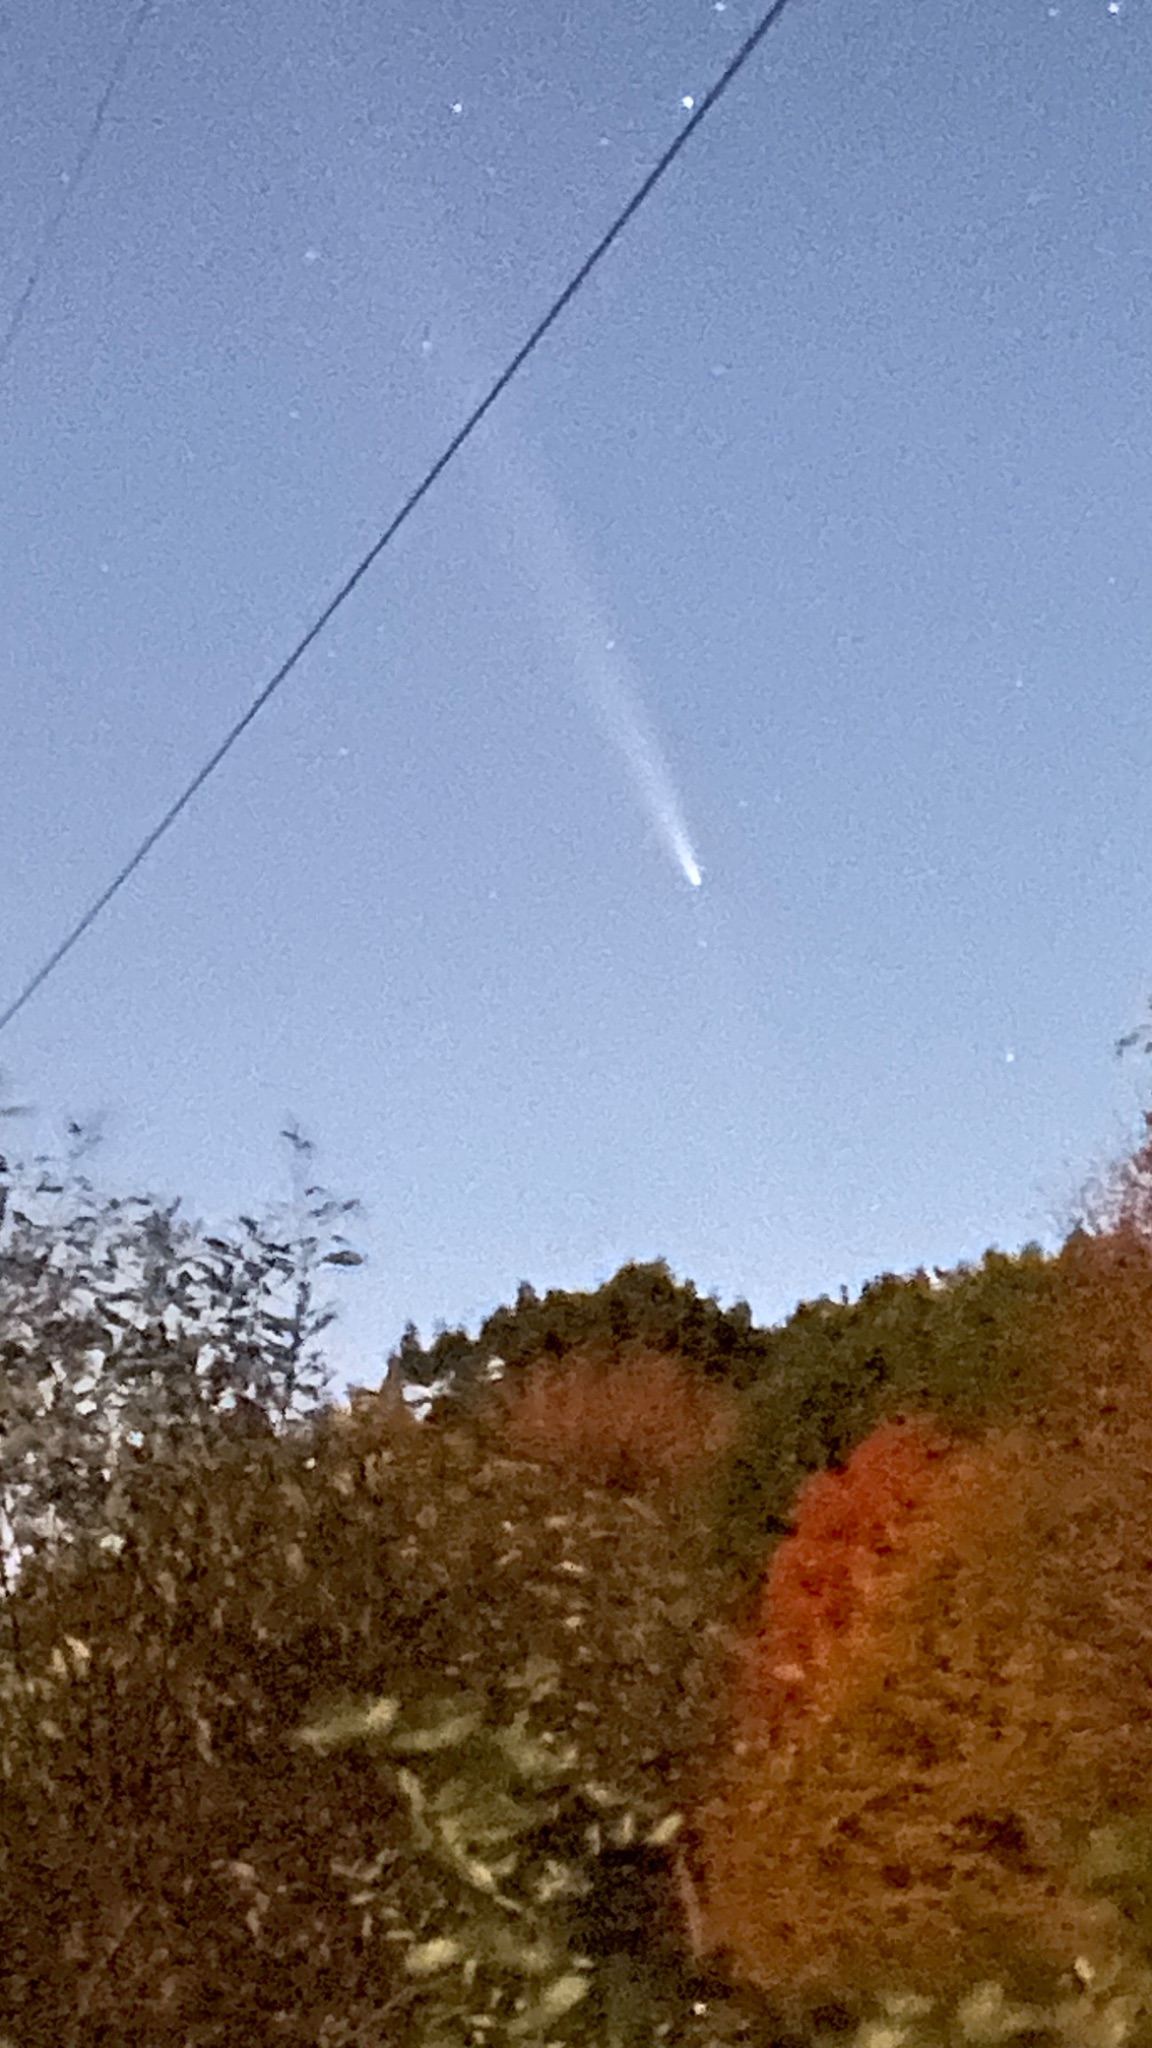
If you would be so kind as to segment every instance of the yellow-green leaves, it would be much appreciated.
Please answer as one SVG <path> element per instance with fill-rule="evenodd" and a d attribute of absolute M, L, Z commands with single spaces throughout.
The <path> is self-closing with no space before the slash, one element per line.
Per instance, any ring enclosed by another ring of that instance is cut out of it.
<path fill-rule="evenodd" d="M 532 1738 L 526 1732 L 527 1712 L 522 1710 L 515 1716 L 511 1725 L 497 1732 L 493 1740 L 519 1776 L 527 1780 L 539 1780 L 546 1783 L 570 1774 L 577 1764 L 578 1752 L 573 1743 L 558 1750 L 546 1737 Z"/>
<path fill-rule="evenodd" d="M 508 2022 L 506 2032 L 511 2038 L 520 2040 L 544 2033 L 550 2026 L 570 2012 L 586 1995 L 589 1988 L 589 1980 L 586 1974 L 570 1971 L 554 1979 L 533 2007 Z"/>
<path fill-rule="evenodd" d="M 361 1740 L 380 1740 L 390 1734 L 400 1710 L 399 1703 L 387 1697 L 365 1702 L 337 1705 L 287 1738 L 293 1744 L 307 1747 L 320 1754 L 329 1753 Z"/>
<path fill-rule="evenodd" d="M 464 1945 L 452 1938 L 440 1937 L 416 1945 L 407 1951 L 405 1958 L 405 1966 L 410 1975 L 420 1977 L 431 1976 L 450 1968 L 463 1960 L 465 1953 Z"/>
<path fill-rule="evenodd" d="M 400 1753 L 432 1753 L 458 1747 L 468 1740 L 480 1728 L 482 1717 L 478 1710 L 455 1708 L 451 1702 L 438 1702 L 428 1709 L 420 1724 L 398 1732 L 392 1737 L 392 1747 Z"/>

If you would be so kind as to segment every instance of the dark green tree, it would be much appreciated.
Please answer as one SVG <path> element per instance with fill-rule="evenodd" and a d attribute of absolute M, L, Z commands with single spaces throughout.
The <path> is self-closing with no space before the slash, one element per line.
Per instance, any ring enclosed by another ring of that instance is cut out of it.
<path fill-rule="evenodd" d="M 755 1328 L 747 1302 L 725 1309 L 711 1296 L 701 1296 L 691 1282 L 677 1280 L 664 1260 L 627 1264 L 598 1289 L 586 1292 L 550 1290 L 541 1298 L 527 1281 L 520 1283 L 515 1304 L 498 1308 L 483 1323 L 475 1339 L 462 1329 L 440 1330 L 424 1348 L 413 1325 L 408 1326 L 390 1363 L 408 1382 L 435 1390 L 431 1418 L 447 1420 L 464 1411 L 489 1380 L 494 1359 L 511 1380 L 539 1359 L 560 1359 L 573 1350 L 619 1351 L 625 1344 L 680 1357 L 706 1376 L 721 1377 L 740 1388 L 752 1385 L 767 1356 L 770 1334 Z"/>

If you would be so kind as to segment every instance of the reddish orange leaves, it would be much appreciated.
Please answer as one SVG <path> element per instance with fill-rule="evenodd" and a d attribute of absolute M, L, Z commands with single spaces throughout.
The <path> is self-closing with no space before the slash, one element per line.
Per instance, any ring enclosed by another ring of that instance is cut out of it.
<path fill-rule="evenodd" d="M 1024 1984 L 1028 1970 L 1067 1971 L 1077 1955 L 1103 1960 L 1125 1933 L 1118 1909 L 1074 1883 L 1069 1828 L 1095 1825 L 1117 1800 L 1152 1808 L 1151 1498 L 1145 1481 L 1141 1531 L 1134 1529 L 1135 1478 L 1045 1435 L 1040 1423 L 949 1447 L 930 1423 L 880 1427 L 840 1471 L 810 1480 L 798 1499 L 795 1533 L 780 1546 L 767 1573 L 758 1616 L 737 1666 L 731 1736 L 700 1811 L 705 1946 L 728 1951 L 733 1971 L 801 2012 L 806 1999 L 895 1985 L 941 1995 L 988 1975 Z M 1125 1552 L 1127 1606 L 1143 1605 L 1144 1652 L 1134 1625 L 1123 1632 L 1109 1583 Z M 1138 1472 L 1148 1455 L 1129 1440 Z M 1129 1509 L 1122 1541 L 1115 1511 Z"/>
<path fill-rule="evenodd" d="M 752 1743 L 813 1716 L 827 1717 L 875 1666 L 880 1651 L 889 1661 L 893 1648 L 880 1624 L 882 1615 L 889 1619 L 913 1572 L 924 1573 L 932 1553 L 931 1526 L 963 1496 L 963 1480 L 970 1475 L 957 1448 L 929 1423 L 886 1423 L 857 1448 L 844 1469 L 815 1473 L 802 1488 L 795 1508 L 794 1533 L 777 1548 L 763 1586 L 759 1614 L 745 1651 L 737 1701 L 737 1739 Z"/>
<path fill-rule="evenodd" d="M 539 1462 L 557 1463 L 590 1485 L 616 1485 L 641 1489 L 649 1485 L 677 1485 L 700 1471 L 732 1442 L 739 1418 L 738 1397 L 728 1388 L 694 1375 L 663 1354 L 640 1353 L 617 1363 L 582 1352 L 532 1369 L 521 1384 L 503 1393 L 503 1436 L 512 1450 Z"/>

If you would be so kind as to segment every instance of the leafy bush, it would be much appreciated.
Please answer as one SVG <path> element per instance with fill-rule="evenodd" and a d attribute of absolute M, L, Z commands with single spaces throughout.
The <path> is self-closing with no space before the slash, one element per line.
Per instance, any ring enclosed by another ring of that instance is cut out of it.
<path fill-rule="evenodd" d="M 555 2031 L 578 1979 L 595 2017 L 612 1976 L 611 1956 L 581 1963 L 570 1913 L 594 1887 L 599 1860 L 652 1834 L 667 1864 L 680 1780 L 711 1724 L 718 1585 L 702 1556 L 698 1531 L 637 1494 L 586 1488 L 576 1476 L 489 1449 L 475 1432 L 401 1428 L 380 1404 L 361 1399 L 351 1415 L 322 1417 L 310 1435 L 168 1449 L 127 1475 L 120 1555 L 87 1554 L 30 1575 L 15 1591 L 26 1679 L 10 1683 L 0 1719 L 3 1756 L 0 2021 L 27 2029 L 35 2013 L 55 2042 L 88 2042 L 113 2029 L 117 2042 L 321 2040 L 321 2020 L 340 2020 L 346 2039 L 466 2043 L 478 2012 L 491 2039 L 536 2039 L 536 2015 Z"/>
<path fill-rule="evenodd" d="M 125 1459 L 165 1442 L 219 1430 L 282 1430 L 315 1408 L 330 1376 L 315 1345 L 336 1311 L 315 1302 L 315 1275 L 321 1267 L 362 1263 L 332 1225 L 360 1205 L 331 1201 L 317 1185 L 302 1187 L 294 1214 L 261 1221 L 243 1216 L 239 1236 L 207 1235 L 154 1197 L 99 1199 L 75 1162 L 87 1143 L 74 1125 L 70 1169 L 62 1174 L 40 1157 L 36 1176 L 0 1156 L 0 1551 L 0 1572 L 7 1578 L 27 1558 L 82 1540 L 114 1540 L 119 1497 L 115 1478 Z M 285 1131 L 299 1165 L 306 1165 L 314 1148 L 294 1129 Z"/>

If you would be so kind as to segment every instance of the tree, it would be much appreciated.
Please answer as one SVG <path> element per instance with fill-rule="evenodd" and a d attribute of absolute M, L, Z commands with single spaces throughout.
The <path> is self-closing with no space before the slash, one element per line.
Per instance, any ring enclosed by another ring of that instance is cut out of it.
<path fill-rule="evenodd" d="M 931 1999 L 959 1997 L 977 1978 L 1027 1998 L 1051 1998 L 1078 1957 L 1090 1981 L 1122 1967 L 1147 2000 L 1149 1781 L 1147 1529 L 1148 1401 L 1130 1406 L 1120 1430 L 1091 1432 L 1085 1399 L 1074 1443 L 1049 1428 L 1047 1412 L 1011 1429 L 990 1428 L 979 1441 L 950 1440 L 931 1416 L 881 1425 L 837 1472 L 810 1477 L 795 1504 L 795 1528 L 774 1554 L 736 1666 L 731 1733 L 702 1806 L 703 1945 L 726 1950 L 735 1973 L 779 2000 L 791 2019 L 830 1994 L 874 1995 L 887 1984 Z M 1068 2039 L 1105 2038 L 1087 2027 Z"/>
<path fill-rule="evenodd" d="M 76 1163 L 93 1142 L 80 1125 L 71 1122 L 69 1159 L 63 1173 L 41 1154 L 29 1169 L 0 1156 L 0 1577 L 6 1591 L 27 1557 L 89 1538 L 114 1548 L 126 1476 L 193 1432 L 286 1431 L 317 1403 L 330 1377 L 315 1343 L 336 1312 L 315 1299 L 317 1269 L 362 1263 L 334 1225 L 359 1204 L 333 1201 L 305 1177 L 314 1147 L 293 1127 L 285 1131 L 297 1173 L 294 1203 L 262 1221 L 243 1215 L 238 1234 L 208 1235 L 157 1197 L 99 1197 Z"/>

